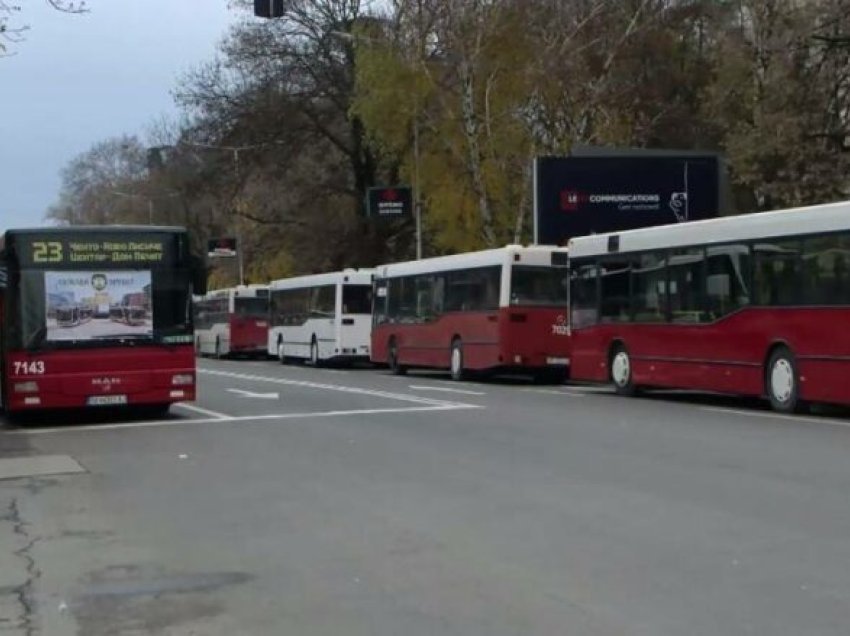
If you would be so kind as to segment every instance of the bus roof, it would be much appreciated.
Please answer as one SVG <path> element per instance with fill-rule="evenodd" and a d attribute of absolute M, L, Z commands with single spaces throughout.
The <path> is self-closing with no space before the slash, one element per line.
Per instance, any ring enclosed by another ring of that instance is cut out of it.
<path fill-rule="evenodd" d="M 580 237 L 569 240 L 570 258 L 609 254 L 609 237 L 618 237 L 619 244 L 617 249 L 611 249 L 610 253 L 635 252 L 656 249 L 732 242 L 830 232 L 850 229 L 850 202 L 845 201 L 822 205 L 740 215 L 720 218 Z"/>
<path fill-rule="evenodd" d="M 382 265 L 377 268 L 378 275 L 382 277 L 393 277 L 499 265 L 509 262 L 519 262 L 523 264 L 542 266 L 548 266 L 552 264 L 552 253 L 558 253 L 567 254 L 567 248 L 563 247 L 544 245 L 523 246 L 519 245 L 509 245 L 504 247 L 397 263 Z"/>
<path fill-rule="evenodd" d="M 362 268 L 360 269 L 348 269 L 340 271 L 308 275 L 276 280 L 271 282 L 269 286 L 270 290 L 289 289 L 294 289 L 327 285 L 334 285 L 339 283 L 362 284 L 367 285 L 371 284 L 372 279 L 375 269 Z"/>
<path fill-rule="evenodd" d="M 265 284 L 250 284 L 248 285 L 240 285 L 208 291 L 206 295 L 198 298 L 201 299 L 208 299 L 228 297 L 232 295 L 246 297 L 256 297 L 260 291 L 269 290 L 269 285 Z"/>

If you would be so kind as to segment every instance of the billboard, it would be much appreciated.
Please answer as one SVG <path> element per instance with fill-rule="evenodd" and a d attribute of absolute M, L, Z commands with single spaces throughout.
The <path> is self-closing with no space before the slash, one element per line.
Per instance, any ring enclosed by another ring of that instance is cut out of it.
<path fill-rule="evenodd" d="M 79 341 L 132 337 L 151 338 L 153 333 L 153 311 L 151 299 L 151 270 L 129 270 L 125 271 L 48 271 L 44 272 L 47 333 L 47 341 Z"/>
<path fill-rule="evenodd" d="M 572 237 L 717 217 L 721 208 L 721 160 L 717 155 L 653 154 L 644 155 L 632 153 L 588 156 L 536 157 L 534 168 L 535 187 L 534 243 L 564 245 Z"/>
<path fill-rule="evenodd" d="M 398 186 L 394 187 L 372 187 L 367 190 L 367 216 L 374 218 L 400 218 L 412 216 L 413 203 L 412 190 L 407 186 Z"/>
<path fill-rule="evenodd" d="M 237 239 L 232 237 L 223 237 L 219 238 L 211 239 L 208 242 L 208 257 L 212 258 L 217 257 L 233 257 L 237 255 Z"/>

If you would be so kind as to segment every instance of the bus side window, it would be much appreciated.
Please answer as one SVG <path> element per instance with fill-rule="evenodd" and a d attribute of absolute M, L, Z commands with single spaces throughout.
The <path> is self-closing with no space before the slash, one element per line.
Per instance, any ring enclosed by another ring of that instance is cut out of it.
<path fill-rule="evenodd" d="M 743 243 L 708 248 L 706 264 L 706 302 L 708 315 L 707 320 L 716 320 L 750 303 L 750 294 L 748 288 L 750 278 L 749 274 L 751 261 L 749 247 Z"/>
<path fill-rule="evenodd" d="M 573 328 L 580 328 L 596 324 L 598 320 L 598 311 L 597 266 L 595 262 L 585 264 L 580 262 L 570 266 L 570 293 L 569 297 L 570 311 L 570 323 Z"/>
<path fill-rule="evenodd" d="M 711 285 L 711 277 L 706 281 L 706 255 L 703 248 L 687 248 L 671 251 L 669 259 L 669 267 L 668 286 L 671 317 L 672 322 L 679 323 L 701 323 L 709 320 L 708 300 L 711 296 L 706 293 L 706 287 Z"/>
<path fill-rule="evenodd" d="M 848 288 L 848 260 L 850 253 L 850 237 L 843 235 L 828 235 L 808 238 L 803 241 L 803 271 L 804 283 L 802 287 L 805 295 L 804 302 L 810 305 L 841 305 L 850 304 L 850 292 Z"/>
<path fill-rule="evenodd" d="M 622 256 L 602 259 L 599 265 L 600 287 L 600 322 L 625 322 L 631 320 L 630 295 L 630 273 L 635 264 L 632 257 L 630 258 Z"/>
<path fill-rule="evenodd" d="M 800 256 L 801 240 L 788 240 L 770 243 L 762 242 L 754 245 L 755 265 L 755 287 L 759 294 L 758 299 L 760 305 L 781 306 L 799 304 L 802 299 L 801 288 Z"/>

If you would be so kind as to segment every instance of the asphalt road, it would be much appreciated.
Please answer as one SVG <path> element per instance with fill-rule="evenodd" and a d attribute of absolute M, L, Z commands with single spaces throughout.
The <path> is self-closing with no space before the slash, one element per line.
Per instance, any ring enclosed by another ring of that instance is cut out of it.
<path fill-rule="evenodd" d="M 677 393 L 626 400 L 591 387 L 538 387 L 521 381 L 455 384 L 434 373 L 394 378 L 381 371 L 284 367 L 272 362 L 202 361 L 200 401 L 162 421 L 104 418 L 72 425 L 56 420 L 0 432 L 0 455 L 70 455 L 86 473 L 0 481 L 0 634 L 341 635 L 564 635 L 587 636 L 848 635 L 850 626 L 850 417 L 778 417 L 752 402 Z"/>

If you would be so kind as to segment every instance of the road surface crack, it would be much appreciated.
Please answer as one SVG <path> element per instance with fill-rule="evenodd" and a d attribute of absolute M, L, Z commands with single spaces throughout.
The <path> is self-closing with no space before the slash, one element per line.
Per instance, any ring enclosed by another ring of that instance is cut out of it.
<path fill-rule="evenodd" d="M 24 562 L 27 578 L 23 583 L 9 590 L 20 606 L 20 613 L 17 618 L 17 629 L 22 630 L 26 636 L 35 636 L 38 632 L 35 623 L 35 602 L 33 589 L 36 581 L 41 576 L 41 571 L 37 568 L 31 551 L 40 538 L 31 536 L 28 530 L 29 525 L 22 519 L 17 498 L 13 498 L 7 508 L 7 513 L 1 519 L 12 522 L 13 533 L 24 541 L 24 545 L 12 553 Z"/>

